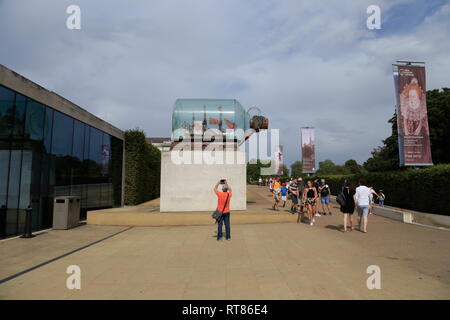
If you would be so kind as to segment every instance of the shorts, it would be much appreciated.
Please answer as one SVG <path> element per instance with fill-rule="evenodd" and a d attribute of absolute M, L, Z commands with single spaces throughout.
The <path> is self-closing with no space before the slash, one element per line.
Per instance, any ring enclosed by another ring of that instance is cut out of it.
<path fill-rule="evenodd" d="M 316 200 L 315 200 L 312 198 L 307 198 L 306 203 L 305 201 L 306 205 L 312 206 L 315 206 L 316 204 Z"/>
<path fill-rule="evenodd" d="M 321 197 L 320 200 L 322 204 L 327 204 L 327 206 L 330 202 L 330 200 L 329 196 L 325 196 L 327 197 Z"/>
<path fill-rule="evenodd" d="M 287 200 L 287 196 L 283 195 L 285 196 L 282 196 L 282 201 L 286 201 Z"/>
<path fill-rule="evenodd" d="M 297 204 L 298 203 L 298 199 L 297 195 L 293 194 L 291 194 L 290 198 L 293 203 L 293 204 Z"/>
<path fill-rule="evenodd" d="M 361 205 L 363 206 L 358 206 L 358 215 L 361 216 L 368 216 L 369 210 L 369 205 Z"/>

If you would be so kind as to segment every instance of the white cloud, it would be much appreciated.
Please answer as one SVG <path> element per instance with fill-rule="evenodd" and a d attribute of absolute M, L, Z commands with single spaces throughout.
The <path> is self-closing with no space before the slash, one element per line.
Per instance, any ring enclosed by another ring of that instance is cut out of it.
<path fill-rule="evenodd" d="M 270 120 L 270 126 L 280 128 L 286 162 L 291 163 L 299 158 L 299 126 L 315 125 L 319 160 L 331 159 L 340 164 L 350 157 L 363 162 L 391 131 L 387 121 L 393 113 L 394 99 L 391 65 L 397 59 L 413 59 L 427 61 L 428 89 L 448 86 L 450 39 L 450 5 L 446 5 L 409 32 L 398 34 L 392 31 L 382 36 L 366 29 L 366 8 L 372 1 L 272 1 L 265 0 L 237 1 L 133 1 L 132 7 L 128 1 L 77 1 L 82 11 L 82 28 L 79 32 L 65 29 L 66 8 L 72 1 L 39 0 L 32 3 L 7 0 L 0 3 L 0 28 L 7 31 L 0 34 L 0 62 L 49 89 L 53 90 L 95 114 L 107 116 L 107 120 L 122 129 L 141 127 L 151 136 L 169 136 L 172 105 L 177 97 L 213 97 L 236 98 L 246 107 L 257 105 Z M 382 18 L 390 19 L 395 12 L 390 10 L 400 3 L 413 2 L 408 0 L 392 1 L 377 1 L 382 9 Z"/>

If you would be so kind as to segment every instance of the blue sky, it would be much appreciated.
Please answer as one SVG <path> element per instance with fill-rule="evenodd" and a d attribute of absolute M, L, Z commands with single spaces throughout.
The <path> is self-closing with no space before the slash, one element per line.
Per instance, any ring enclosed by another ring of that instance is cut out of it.
<path fill-rule="evenodd" d="M 426 61 L 428 89 L 450 87 L 450 3 L 442 0 L 372 0 L 308 1 L 292 0 L 198 0 L 184 1 L 168 0 L 134 1 L 114 0 L 38 0 L 32 1 L 2 0 L 0 4 L 0 29 L 8 31 L 0 33 L 0 63 L 65 97 L 123 130 L 139 127 L 145 130 L 148 136 L 170 136 L 172 106 L 177 98 L 236 98 L 246 107 L 258 106 L 269 119 L 271 127 L 280 129 L 280 139 L 285 151 L 285 159 L 288 164 L 300 159 L 299 127 L 313 125 L 316 129 L 317 160 L 330 159 L 339 164 L 352 157 L 362 163 L 390 132 L 388 121 L 394 111 L 394 94 L 391 65 L 395 60 Z M 68 30 L 65 25 L 67 5 L 79 4 L 82 14 L 82 30 Z M 381 7 L 382 30 L 366 29 L 366 7 L 376 3 Z"/>

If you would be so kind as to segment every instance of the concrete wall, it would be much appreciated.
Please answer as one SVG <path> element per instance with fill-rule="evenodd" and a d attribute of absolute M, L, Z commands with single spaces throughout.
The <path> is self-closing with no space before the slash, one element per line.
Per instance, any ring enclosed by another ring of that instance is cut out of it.
<path fill-rule="evenodd" d="M 185 164 L 187 163 L 177 164 L 172 160 L 172 156 L 177 157 L 178 151 L 163 151 L 161 163 L 161 179 L 160 212 L 167 212 L 194 211 L 215 211 L 217 204 L 217 196 L 212 192 L 216 182 L 225 177 L 233 191 L 233 195 L 230 204 L 230 210 L 246 210 L 246 173 L 245 152 L 241 151 L 228 151 L 226 156 L 234 159 L 231 164 L 225 162 L 222 164 Z M 202 159 L 204 151 L 181 151 L 184 157 L 192 159 Z M 216 158 L 224 158 L 224 152 L 216 152 Z"/>

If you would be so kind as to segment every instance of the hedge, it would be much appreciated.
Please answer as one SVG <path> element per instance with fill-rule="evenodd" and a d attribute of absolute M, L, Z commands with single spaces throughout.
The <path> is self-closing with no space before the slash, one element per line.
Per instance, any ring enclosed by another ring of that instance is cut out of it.
<path fill-rule="evenodd" d="M 319 178 L 324 178 L 329 185 L 333 195 L 335 195 L 340 192 L 345 179 L 348 179 L 356 186 L 360 178 L 365 179 L 367 185 L 373 187 L 377 193 L 381 188 L 386 196 L 385 204 L 391 206 L 429 213 L 445 215 L 450 215 L 450 163 L 443 165 L 436 165 L 431 167 L 418 169 L 410 168 L 406 170 L 374 173 L 368 173 L 357 175 L 341 175 L 319 176 Z"/>
<path fill-rule="evenodd" d="M 153 199 L 159 197 L 160 191 L 160 178 L 161 156 L 159 149 L 152 145 L 147 143 L 145 139 L 145 133 L 138 129 L 133 130 L 126 130 L 125 135 L 125 199 L 124 201 L 126 205 L 136 205 Z"/>

